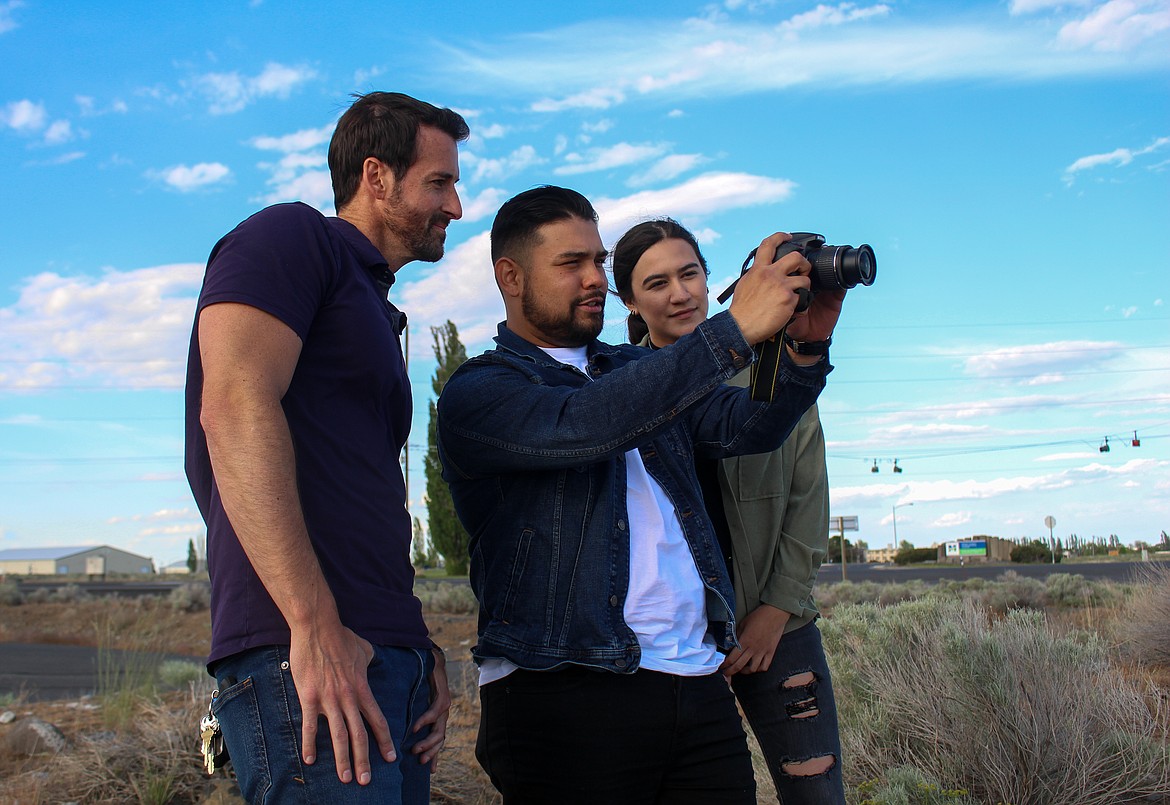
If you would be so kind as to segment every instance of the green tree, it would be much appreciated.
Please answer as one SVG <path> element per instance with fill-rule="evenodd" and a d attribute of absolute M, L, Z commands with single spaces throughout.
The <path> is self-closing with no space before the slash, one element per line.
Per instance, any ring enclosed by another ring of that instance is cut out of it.
<path fill-rule="evenodd" d="M 192 539 L 189 539 L 188 546 L 188 551 L 186 564 L 189 572 L 193 574 L 198 570 L 198 557 L 194 543 Z"/>
<path fill-rule="evenodd" d="M 422 523 L 418 517 L 413 517 L 412 564 L 417 568 L 432 568 L 439 566 L 439 556 L 425 534 Z"/>
<path fill-rule="evenodd" d="M 449 320 L 444 325 L 430 328 L 433 339 L 433 350 L 437 365 L 431 385 L 435 396 L 429 403 L 429 417 L 427 451 L 424 466 L 426 486 L 429 534 L 432 548 L 443 556 L 448 575 L 463 575 L 467 573 L 469 560 L 468 549 L 468 535 L 457 518 L 448 486 L 442 478 L 437 446 L 437 412 L 436 401 L 451 374 L 467 359 L 466 351 L 459 339 L 455 324 Z"/>

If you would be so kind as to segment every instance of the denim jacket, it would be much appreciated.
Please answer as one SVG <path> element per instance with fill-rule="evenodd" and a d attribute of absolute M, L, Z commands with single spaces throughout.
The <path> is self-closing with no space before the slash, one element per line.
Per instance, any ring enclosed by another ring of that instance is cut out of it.
<path fill-rule="evenodd" d="M 464 363 L 449 379 L 438 401 L 437 436 L 439 454 L 458 516 L 470 535 L 470 581 L 481 607 L 475 659 L 504 658 L 525 669 L 550 670 L 570 663 L 621 673 L 634 673 L 641 659 L 636 636 L 622 618 L 629 578 L 630 549 L 626 503 L 625 452 L 638 448 L 647 470 L 673 502 L 707 593 L 708 630 L 722 652 L 735 646 L 734 596 L 696 478 L 693 456 L 718 457 L 775 449 L 817 397 L 830 368 L 826 359 L 810 368 L 798 367 L 785 358 L 777 400 L 767 405 L 751 401 L 746 390 L 722 385 L 755 358 L 730 314 L 720 313 L 669 348 L 653 352 L 640 347 L 593 342 L 588 346 L 589 376 L 556 360 L 500 324 L 496 348 Z"/>

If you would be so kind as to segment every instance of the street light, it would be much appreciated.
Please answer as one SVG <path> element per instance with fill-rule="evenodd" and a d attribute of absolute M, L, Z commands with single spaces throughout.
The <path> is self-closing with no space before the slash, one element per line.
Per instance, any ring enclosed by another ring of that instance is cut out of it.
<path fill-rule="evenodd" d="M 894 545 L 896 550 L 899 546 L 897 538 L 896 521 L 896 509 L 903 506 L 913 506 L 914 502 L 908 502 L 910 503 L 896 504 L 892 505 L 892 515 L 894 538 Z"/>

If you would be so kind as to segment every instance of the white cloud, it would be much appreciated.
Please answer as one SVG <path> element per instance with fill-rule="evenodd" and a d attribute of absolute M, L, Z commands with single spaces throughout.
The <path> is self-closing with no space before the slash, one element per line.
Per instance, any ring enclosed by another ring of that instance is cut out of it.
<path fill-rule="evenodd" d="M 953 527 L 966 524 L 973 520 L 973 514 L 969 511 L 960 511 L 956 512 L 946 513 L 936 518 L 931 525 L 935 527 L 942 528 Z"/>
<path fill-rule="evenodd" d="M 545 162 L 532 145 L 522 145 L 506 156 L 498 159 L 490 159 L 482 157 L 471 151 L 465 151 L 459 156 L 463 170 L 469 170 L 468 180 L 473 183 L 485 180 L 496 181 L 502 180 L 517 174 L 531 167 Z"/>
<path fill-rule="evenodd" d="M 624 102 L 626 95 L 620 87 L 594 87 L 559 100 L 549 99 L 543 99 L 532 104 L 531 109 L 537 112 L 559 112 L 574 108 L 597 109 L 605 109 Z"/>
<path fill-rule="evenodd" d="M 207 188 L 225 181 L 231 177 L 231 172 L 228 167 L 220 163 L 199 163 L 191 166 L 183 165 L 177 165 L 157 171 L 148 172 L 148 177 L 161 181 L 169 187 L 180 192 L 190 192 Z"/>
<path fill-rule="evenodd" d="M 709 160 L 700 154 L 671 154 L 661 159 L 646 171 L 633 175 L 627 180 L 627 184 L 632 187 L 643 186 L 671 180 L 682 174 L 690 171 Z"/>
<path fill-rule="evenodd" d="M 189 334 L 197 294 L 204 273 L 202 264 L 178 264 L 128 271 L 108 270 L 99 277 L 85 276 L 66 277 L 49 272 L 26 278 L 14 305 L 0 309 L 0 387 L 16 391 L 42 389 L 83 380 L 117 388 L 182 388 Z"/>
<path fill-rule="evenodd" d="M 321 127 L 305 129 L 282 136 L 258 136 L 249 141 L 250 145 L 261 150 L 268 150 L 289 153 L 304 151 L 328 144 L 336 124 L 331 123 Z"/>
<path fill-rule="evenodd" d="M 1084 6 L 1090 4 L 1096 0 L 1012 0 L 1010 7 L 1010 13 L 1014 15 L 1036 13 L 1042 11 L 1072 6 Z"/>
<path fill-rule="evenodd" d="M 782 32 L 797 31 L 828 26 L 837 26 L 871 18 L 889 15 L 889 5 L 881 4 L 859 9 L 854 3 L 841 3 L 835 6 L 819 4 L 813 10 L 797 14 L 777 27 Z"/>
<path fill-rule="evenodd" d="M 607 132 L 614 127 L 614 120 L 606 118 L 593 123 L 582 123 L 582 130 L 591 134 L 599 134 Z"/>
<path fill-rule="evenodd" d="M 22 134 L 38 132 L 46 125 L 48 115 L 44 105 L 25 99 L 8 103 L 0 113 L 0 123 Z"/>
<path fill-rule="evenodd" d="M 1104 166 L 1125 166 L 1130 164 L 1136 159 L 1155 152 L 1170 145 L 1170 137 L 1159 137 L 1146 147 L 1138 149 L 1118 148 L 1108 153 L 1096 154 L 1083 157 L 1077 159 L 1065 169 L 1065 183 L 1071 184 L 1076 173 Z"/>
<path fill-rule="evenodd" d="M 19 26 L 14 17 L 13 12 L 26 4 L 21 0 L 8 0 L 8 2 L 0 3 L 0 34 L 13 30 Z"/>
<path fill-rule="evenodd" d="M 444 258 L 424 277 L 408 282 L 403 281 L 416 271 L 419 264 L 408 265 L 400 274 L 390 297 L 403 309 L 408 311 L 413 332 L 428 333 L 427 327 L 440 325 L 448 319 L 456 322 L 460 335 L 470 354 L 474 354 L 476 345 L 483 346 L 495 334 L 496 324 L 504 319 L 504 306 L 495 284 L 490 252 L 489 231 L 482 231 L 447 252 Z M 429 339 L 423 338 L 420 343 L 429 344 Z"/>
<path fill-rule="evenodd" d="M 193 79 L 192 86 L 209 99 L 209 113 L 218 115 L 237 112 L 259 99 L 265 97 L 286 98 L 300 85 L 316 77 L 316 71 L 304 66 L 293 67 L 271 62 L 256 76 L 245 76 L 237 72 L 204 74 Z"/>
<path fill-rule="evenodd" d="M 721 211 L 781 202 L 790 198 L 796 186 L 795 182 L 743 173 L 709 172 L 675 186 L 658 190 L 643 191 L 618 199 L 600 198 L 593 201 L 599 215 L 602 233 L 607 242 L 613 242 L 630 224 L 658 216 L 668 209 L 672 216 L 681 220 L 704 216 Z"/>
<path fill-rule="evenodd" d="M 573 152 L 565 155 L 565 164 L 554 169 L 555 175 L 573 175 L 606 170 L 642 162 L 660 155 L 665 152 L 667 146 L 646 144 L 637 145 L 622 142 L 606 148 L 594 148 L 583 154 Z"/>
<path fill-rule="evenodd" d="M 463 192 L 460 193 L 463 210 L 462 222 L 467 223 L 473 222 L 495 214 L 503 202 L 509 195 L 505 189 L 489 187 L 484 189 L 476 196 L 463 198 Z"/>
<path fill-rule="evenodd" d="M 1022 24 L 1005 14 L 955 15 L 925 22 L 892 12 L 893 4 L 855 5 L 834 3 L 788 20 L 778 16 L 770 25 L 761 17 L 739 20 L 718 16 L 680 21 L 656 20 L 654 26 L 630 26 L 626 31 L 600 20 L 527 35 L 516 35 L 474 52 L 448 48 L 449 56 L 434 68 L 451 74 L 451 78 L 497 94 L 543 97 L 530 108 L 540 112 L 605 110 L 652 93 L 668 104 L 676 99 L 744 96 L 799 86 L 834 86 L 936 83 L 974 78 L 1024 81 L 1058 77 L 1159 71 L 1170 65 L 1170 48 L 1164 46 L 1160 11 L 1143 21 L 1152 36 L 1132 44 L 1127 52 L 1054 46 L 1052 25 Z M 548 96 L 549 86 L 561 88 L 557 96 Z M 788 37 L 776 32 L 786 22 Z M 580 41 L 591 41 L 589 49 L 580 49 Z"/>
<path fill-rule="evenodd" d="M 1125 346 L 1119 342 L 1065 341 L 1030 345 L 1022 345 L 988 350 L 966 360 L 965 373 L 978 377 L 986 377 L 999 375 L 1028 374 L 1041 375 L 1076 368 L 1082 370 L 1089 366 L 1114 360 L 1125 353 Z"/>
<path fill-rule="evenodd" d="M 1145 40 L 1156 37 L 1170 29 L 1170 6 L 1163 0 L 1110 0 L 1095 9 L 1083 19 L 1066 23 L 1059 32 L 1059 41 L 1063 44 L 1075 48 L 1089 47 L 1099 51 L 1116 51 L 1129 50 Z"/>
<path fill-rule="evenodd" d="M 72 140 L 74 136 L 71 124 L 68 120 L 56 120 L 46 130 L 44 136 L 45 142 L 50 145 L 59 144 Z"/>

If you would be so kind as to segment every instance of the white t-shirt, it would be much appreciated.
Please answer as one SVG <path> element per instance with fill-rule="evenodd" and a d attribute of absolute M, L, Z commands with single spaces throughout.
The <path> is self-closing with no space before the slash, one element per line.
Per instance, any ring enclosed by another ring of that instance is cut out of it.
<path fill-rule="evenodd" d="M 640 668 L 684 676 L 700 676 L 715 672 L 722 661 L 714 642 L 707 632 L 705 589 L 686 540 L 674 505 L 660 484 L 648 473 L 637 449 L 626 452 L 627 494 L 627 512 L 630 540 L 630 579 L 623 612 L 626 623 L 635 632 L 642 654 Z M 499 680 L 518 667 L 504 659 L 488 659 L 480 666 L 480 685 Z M 543 349 L 554 359 L 587 372 L 586 347 Z"/>

